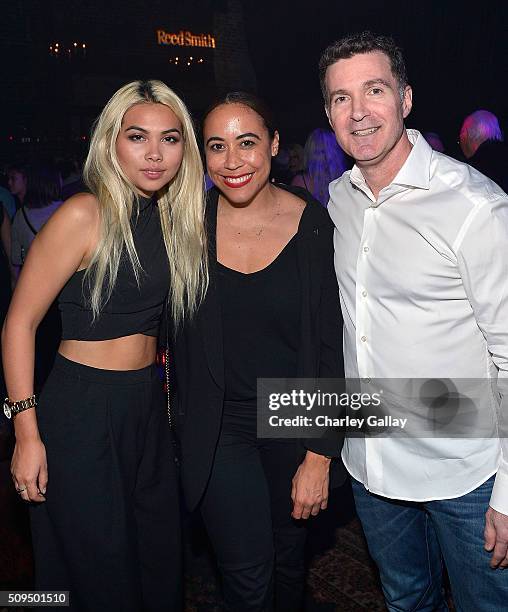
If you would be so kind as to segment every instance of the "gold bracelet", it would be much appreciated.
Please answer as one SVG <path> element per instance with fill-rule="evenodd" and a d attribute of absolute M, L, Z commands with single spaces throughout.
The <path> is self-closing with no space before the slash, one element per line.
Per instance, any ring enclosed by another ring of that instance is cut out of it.
<path fill-rule="evenodd" d="M 8 397 L 4 399 L 3 409 L 5 416 L 9 419 L 14 417 L 21 412 L 31 408 L 35 408 L 37 403 L 35 394 L 25 399 L 16 401 L 11 401 Z"/>

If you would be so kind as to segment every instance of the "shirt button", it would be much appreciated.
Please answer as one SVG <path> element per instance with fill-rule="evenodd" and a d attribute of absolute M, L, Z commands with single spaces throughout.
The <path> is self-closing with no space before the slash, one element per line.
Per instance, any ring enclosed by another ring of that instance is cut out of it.
<path fill-rule="evenodd" d="M 365 290 L 362 291 L 362 296 L 365 297 L 367 297 L 367 291 Z"/>
<path fill-rule="evenodd" d="M 367 253 L 369 252 L 369 248 L 368 246 L 364 246 L 363 249 L 364 252 Z"/>
<path fill-rule="evenodd" d="M 361 339 L 362 342 L 366 342 L 367 341 L 367 337 L 366 336 L 362 336 Z"/>

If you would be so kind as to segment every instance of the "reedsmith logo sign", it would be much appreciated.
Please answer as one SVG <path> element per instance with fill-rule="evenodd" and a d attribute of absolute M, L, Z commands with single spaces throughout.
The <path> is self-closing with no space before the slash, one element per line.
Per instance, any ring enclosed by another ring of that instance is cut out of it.
<path fill-rule="evenodd" d="M 159 45 L 169 45 L 176 46 L 216 48 L 216 38 L 210 34 L 194 34 L 189 31 L 181 31 L 177 33 L 169 33 L 162 29 L 157 29 L 157 41 Z"/>

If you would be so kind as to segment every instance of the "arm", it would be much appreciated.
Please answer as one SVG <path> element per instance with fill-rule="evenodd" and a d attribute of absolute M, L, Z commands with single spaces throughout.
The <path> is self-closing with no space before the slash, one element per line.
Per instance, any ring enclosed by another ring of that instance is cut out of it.
<path fill-rule="evenodd" d="M 344 377 L 343 347 L 342 343 L 343 329 L 343 322 L 340 304 L 338 284 L 334 266 L 333 229 L 331 225 L 320 228 L 320 236 L 323 251 L 322 256 L 324 264 L 321 293 L 320 307 L 320 338 L 319 370 L 318 374 L 320 378 L 340 379 Z M 303 441 L 306 448 L 319 454 L 337 458 L 341 456 L 344 435 L 340 431 L 332 432 L 328 431 L 327 436 L 320 438 L 310 438 Z"/>
<path fill-rule="evenodd" d="M 97 233 L 98 223 L 97 207 L 93 196 L 81 195 L 72 198 L 58 210 L 37 236 L 32 244 L 24 265 L 5 320 L 2 332 L 2 351 L 5 377 L 9 399 L 16 401 L 33 395 L 34 351 L 36 329 L 48 309 L 70 276 L 88 260 Z M 22 494 L 23 499 L 33 501 L 43 501 L 47 482 L 47 473 L 45 449 L 39 435 L 35 410 L 30 409 L 14 417 L 16 443 L 11 466 L 11 471 L 16 488 L 27 488 Z"/>
<path fill-rule="evenodd" d="M 303 440 L 307 452 L 293 479 L 292 498 L 294 505 L 292 516 L 296 518 L 307 518 L 311 515 L 317 515 L 320 510 L 326 509 L 329 491 L 329 471 L 332 457 L 340 457 L 344 436 L 338 432 L 333 437 L 317 438 L 310 438 Z M 325 264 L 323 272 L 320 306 L 320 351 L 319 376 L 323 378 L 343 378 L 342 335 L 342 320 L 337 281 L 334 269 L 333 230 L 331 225 L 319 229 L 323 250 L 322 257 Z"/>
<path fill-rule="evenodd" d="M 467 296 L 472 307 L 476 321 L 484 336 L 492 359 L 498 370 L 498 388 L 501 398 L 501 404 L 499 416 L 499 431 L 502 457 L 496 477 L 486 518 L 485 537 L 485 549 L 493 552 L 490 567 L 508 567 L 508 436 L 507 422 L 508 418 L 508 279 L 506 266 L 508 259 L 508 197 L 504 194 L 485 204 L 475 212 L 463 239 L 457 250 L 457 257 L 459 269 Z"/>
<path fill-rule="evenodd" d="M 329 476 L 330 458 L 324 456 L 307 450 L 304 460 L 299 466 L 293 478 L 291 496 L 293 503 L 292 517 L 296 519 L 307 519 L 311 515 L 316 516 L 320 510 L 326 509 L 329 495 Z"/>

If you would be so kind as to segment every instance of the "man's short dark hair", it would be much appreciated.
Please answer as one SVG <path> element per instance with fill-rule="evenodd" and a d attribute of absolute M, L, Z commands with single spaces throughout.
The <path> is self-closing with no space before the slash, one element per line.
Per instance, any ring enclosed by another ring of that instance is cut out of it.
<path fill-rule="evenodd" d="M 402 96 L 405 88 L 408 82 L 405 64 L 401 49 L 396 44 L 393 38 L 387 36 L 374 34 L 368 30 L 360 33 L 349 34 L 338 40 L 325 49 L 321 57 L 319 63 L 319 75 L 321 87 L 326 106 L 329 105 L 328 95 L 325 78 L 328 67 L 332 65 L 341 59 L 348 59 L 358 54 L 362 54 L 379 51 L 385 54 L 389 59 L 392 73 L 398 82 L 399 88 Z"/>

